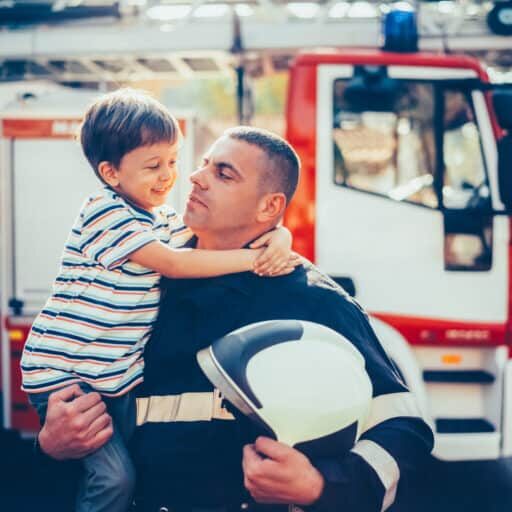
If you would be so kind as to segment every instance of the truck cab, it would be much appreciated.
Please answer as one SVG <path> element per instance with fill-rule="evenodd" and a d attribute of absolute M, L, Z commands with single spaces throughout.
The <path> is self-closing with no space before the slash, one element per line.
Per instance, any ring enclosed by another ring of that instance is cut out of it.
<path fill-rule="evenodd" d="M 291 68 L 287 109 L 287 138 L 298 152 L 302 162 L 301 184 L 285 220 L 293 232 L 297 250 L 311 259 L 371 311 L 373 326 L 409 386 L 413 389 L 436 434 L 435 455 L 446 460 L 489 459 L 512 454 L 511 278 L 510 205 L 512 160 L 510 136 L 504 130 L 512 128 L 511 91 L 492 92 L 487 73 L 477 60 L 465 56 L 378 51 L 333 50 L 299 55 Z"/>

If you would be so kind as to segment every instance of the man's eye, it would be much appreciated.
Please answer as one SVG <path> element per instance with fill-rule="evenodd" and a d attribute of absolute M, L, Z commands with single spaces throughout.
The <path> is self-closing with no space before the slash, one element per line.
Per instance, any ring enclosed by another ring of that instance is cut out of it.
<path fill-rule="evenodd" d="M 233 178 L 228 174 L 221 170 L 219 170 L 219 177 L 224 180 L 232 180 Z"/>
<path fill-rule="evenodd" d="M 155 164 L 157 165 L 147 166 L 148 169 L 152 169 L 154 170 L 159 168 L 159 164 Z"/>

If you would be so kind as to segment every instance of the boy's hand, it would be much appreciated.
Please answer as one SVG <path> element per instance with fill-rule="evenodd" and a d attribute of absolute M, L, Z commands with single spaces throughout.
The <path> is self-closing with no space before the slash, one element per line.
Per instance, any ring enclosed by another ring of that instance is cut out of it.
<path fill-rule="evenodd" d="M 254 272 L 261 276 L 271 276 L 288 274 L 293 271 L 293 267 L 289 270 L 289 262 L 291 253 L 292 237 L 288 229 L 284 227 L 278 227 L 278 228 L 263 235 L 249 246 L 254 249 L 266 247 L 262 254 L 256 259 L 254 266 Z"/>
<path fill-rule="evenodd" d="M 277 277 L 290 274 L 295 270 L 295 268 L 303 263 L 303 258 L 298 253 L 292 252 L 284 268 L 279 271 L 275 272 L 271 274 L 261 274 L 261 276 L 266 277 Z"/>

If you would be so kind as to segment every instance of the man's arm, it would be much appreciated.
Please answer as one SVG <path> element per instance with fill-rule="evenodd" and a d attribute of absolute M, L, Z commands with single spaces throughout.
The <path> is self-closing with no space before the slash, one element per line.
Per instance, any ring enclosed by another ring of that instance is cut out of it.
<path fill-rule="evenodd" d="M 81 458 L 93 452 L 105 444 L 113 434 L 111 418 L 106 411 L 106 407 L 99 394 L 94 392 L 85 394 L 76 384 L 52 393 L 49 397 L 46 418 L 37 440 L 40 449 L 39 458 L 49 457 L 56 460 L 76 459 Z"/>
<path fill-rule="evenodd" d="M 325 294 L 319 302 L 322 306 L 311 319 L 332 328 L 343 335 L 355 345 L 365 358 L 366 368 L 373 385 L 373 398 L 370 416 L 365 431 L 350 453 L 334 454 L 327 459 L 315 461 L 300 459 L 289 452 L 289 456 L 276 460 L 270 472 L 270 464 L 265 464 L 266 459 L 257 460 L 247 447 L 244 457 L 248 489 L 257 501 L 282 502 L 283 496 L 280 485 L 286 479 L 288 488 L 294 490 L 287 498 L 291 503 L 308 506 L 314 511 L 377 512 L 386 509 L 393 503 L 401 473 L 419 466 L 427 460 L 433 445 L 433 436 L 429 426 L 424 422 L 411 394 L 397 375 L 368 322 L 366 316 L 355 302 L 333 292 Z M 310 480 L 308 485 L 300 486 L 301 475 L 310 475 L 313 464 L 322 476 L 320 497 L 315 497 L 320 482 L 316 479 Z M 295 471 L 289 464 L 289 460 L 295 460 Z M 263 454 L 272 459 L 272 455 L 264 450 Z"/>

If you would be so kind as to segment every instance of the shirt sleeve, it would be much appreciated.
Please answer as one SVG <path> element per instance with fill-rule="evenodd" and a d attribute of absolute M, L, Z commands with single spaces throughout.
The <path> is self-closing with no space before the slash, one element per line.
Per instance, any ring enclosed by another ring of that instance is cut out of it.
<path fill-rule="evenodd" d="M 317 512 L 361 512 L 379 512 L 386 509 L 394 502 L 400 477 L 405 473 L 418 468 L 427 460 L 433 447 L 433 435 L 431 429 L 423 419 L 413 395 L 407 388 L 390 361 L 370 325 L 366 315 L 355 301 L 332 289 L 333 298 L 321 301 L 322 305 L 317 312 L 316 321 L 335 330 L 352 342 L 365 358 L 366 369 L 373 386 L 373 395 L 369 418 L 359 440 L 348 454 L 333 454 L 327 460 L 311 461 L 323 475 L 325 483 L 322 495 L 312 506 L 303 508 Z"/>
<path fill-rule="evenodd" d="M 152 223 L 148 216 L 148 221 L 142 221 L 132 212 L 121 198 L 102 197 L 90 200 L 85 204 L 80 215 L 81 219 L 81 237 L 79 249 L 83 256 L 99 264 L 105 268 L 111 270 L 123 264 L 128 258 L 130 254 L 148 244 L 157 240 L 152 230 Z"/>
<path fill-rule="evenodd" d="M 193 234 L 192 230 L 185 225 L 183 220 L 182 215 L 177 213 L 172 210 L 168 210 L 167 217 L 169 225 L 170 231 L 170 236 L 169 245 L 174 248 L 182 247 L 192 238 Z"/>

